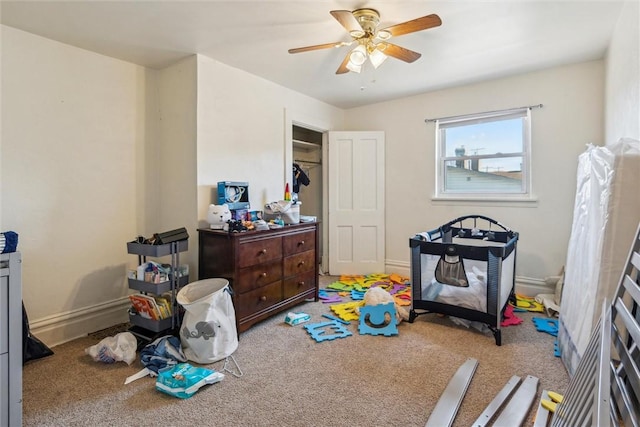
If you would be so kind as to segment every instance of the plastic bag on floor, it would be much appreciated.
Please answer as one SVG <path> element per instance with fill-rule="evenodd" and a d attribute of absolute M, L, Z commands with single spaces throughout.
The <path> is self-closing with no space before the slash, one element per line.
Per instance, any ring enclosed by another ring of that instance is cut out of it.
<path fill-rule="evenodd" d="M 114 363 L 119 361 L 123 361 L 129 365 L 135 360 L 136 356 L 137 341 L 134 335 L 129 332 L 121 332 L 112 337 L 107 337 L 103 339 L 97 344 L 89 347 L 85 349 L 85 353 L 89 355 L 97 362 L 110 363 Z"/>
<path fill-rule="evenodd" d="M 23 302 L 22 306 L 23 320 L 23 326 L 22 330 L 23 338 L 23 365 L 29 361 L 43 358 L 55 354 L 50 348 L 31 333 L 27 313 Z"/>

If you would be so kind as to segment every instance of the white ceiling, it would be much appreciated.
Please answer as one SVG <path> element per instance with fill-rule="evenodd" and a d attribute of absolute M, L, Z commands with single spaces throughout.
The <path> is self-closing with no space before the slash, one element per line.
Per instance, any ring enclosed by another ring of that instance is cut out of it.
<path fill-rule="evenodd" d="M 182 58 L 196 53 L 204 55 L 341 108 L 348 108 L 429 91 L 558 65 L 603 58 L 622 5 L 619 0 L 589 1 L 572 0 L 428 1 L 297 0 L 229 1 L 7 1 L 0 2 L 0 17 L 3 24 L 82 48 L 152 68 L 162 68 Z M 334 74 L 350 48 L 328 49 L 290 55 L 288 48 L 351 40 L 344 29 L 328 12 L 332 10 L 352 10 L 360 7 L 370 7 L 379 10 L 381 17 L 380 28 L 434 13 L 442 19 L 442 26 L 393 38 L 391 42 L 420 53 L 422 57 L 412 64 L 390 58 L 375 71 L 370 67 L 362 73 Z"/>

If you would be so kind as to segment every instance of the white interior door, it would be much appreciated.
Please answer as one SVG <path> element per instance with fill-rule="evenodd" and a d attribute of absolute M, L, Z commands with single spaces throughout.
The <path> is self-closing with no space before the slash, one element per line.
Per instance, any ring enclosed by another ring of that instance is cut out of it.
<path fill-rule="evenodd" d="M 384 131 L 368 131 L 366 132 L 328 132 L 328 185 L 329 271 L 330 275 L 384 273 L 385 245 L 384 222 L 385 195 L 384 144 Z"/>

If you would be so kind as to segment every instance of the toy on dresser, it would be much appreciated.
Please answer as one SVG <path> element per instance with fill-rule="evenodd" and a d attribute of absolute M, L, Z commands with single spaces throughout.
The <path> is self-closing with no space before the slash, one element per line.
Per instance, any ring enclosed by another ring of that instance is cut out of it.
<path fill-rule="evenodd" d="M 228 230 L 228 221 L 231 220 L 231 213 L 229 208 L 227 204 L 217 205 L 211 204 L 209 207 L 207 217 L 207 221 L 210 225 L 210 229 Z"/>

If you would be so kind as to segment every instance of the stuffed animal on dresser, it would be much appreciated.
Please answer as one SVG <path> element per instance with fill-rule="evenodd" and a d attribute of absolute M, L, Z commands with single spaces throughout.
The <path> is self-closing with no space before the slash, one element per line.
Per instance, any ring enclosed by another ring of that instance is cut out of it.
<path fill-rule="evenodd" d="M 228 229 L 228 221 L 231 220 L 231 213 L 229 208 L 227 204 L 217 205 L 211 204 L 209 207 L 207 217 L 207 221 L 210 225 L 211 229 L 225 230 L 226 232 Z"/>

